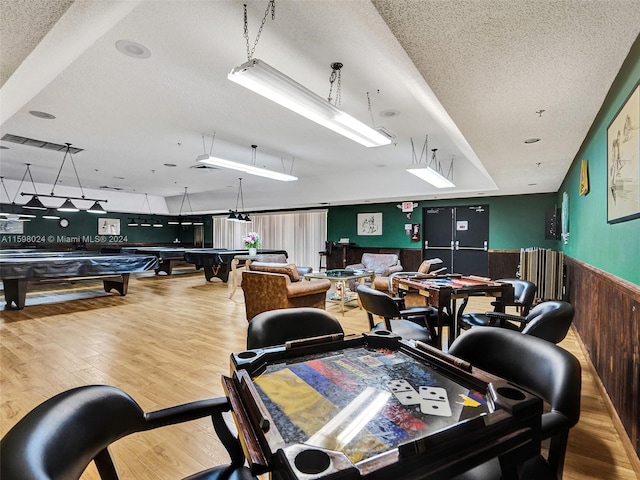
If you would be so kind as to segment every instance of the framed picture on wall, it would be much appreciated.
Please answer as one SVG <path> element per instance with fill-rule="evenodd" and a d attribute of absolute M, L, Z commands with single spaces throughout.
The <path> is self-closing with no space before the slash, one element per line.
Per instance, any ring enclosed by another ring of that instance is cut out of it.
<path fill-rule="evenodd" d="M 102 218 L 98 218 L 98 235 L 120 235 L 120 219 Z"/>
<path fill-rule="evenodd" d="M 2 219 L 0 222 L 0 234 L 23 234 L 24 230 L 24 222 L 15 220 L 6 220 Z"/>
<path fill-rule="evenodd" d="M 361 213 L 357 214 L 357 235 L 382 236 L 382 212 L 376 213 Z"/>
<path fill-rule="evenodd" d="M 607 129 L 607 223 L 616 223 L 640 217 L 640 93 L 640 83 L 636 85 Z"/>

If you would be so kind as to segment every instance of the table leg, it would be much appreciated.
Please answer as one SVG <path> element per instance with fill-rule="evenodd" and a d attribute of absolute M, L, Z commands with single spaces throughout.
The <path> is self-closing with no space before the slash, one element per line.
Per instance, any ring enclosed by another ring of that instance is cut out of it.
<path fill-rule="evenodd" d="M 24 309 L 28 282 L 26 278 L 24 279 L 4 279 L 3 282 L 4 294 L 6 302 L 6 307 L 9 308 L 13 302 L 17 309 Z"/>
<path fill-rule="evenodd" d="M 105 278 L 103 281 L 104 291 L 109 292 L 113 289 L 117 290 L 121 296 L 127 295 L 129 278 L 130 274 L 128 273 L 123 273 L 119 277 Z"/>
<path fill-rule="evenodd" d="M 346 289 L 346 281 L 342 280 L 338 282 L 342 285 L 341 292 L 341 313 L 344 314 L 345 310 L 345 297 L 347 296 Z"/>
<path fill-rule="evenodd" d="M 238 282 L 237 283 L 236 272 L 236 268 L 239 262 L 239 260 L 234 258 L 231 262 L 231 266 L 232 286 L 232 290 L 228 298 L 232 298 L 236 291 Z"/>

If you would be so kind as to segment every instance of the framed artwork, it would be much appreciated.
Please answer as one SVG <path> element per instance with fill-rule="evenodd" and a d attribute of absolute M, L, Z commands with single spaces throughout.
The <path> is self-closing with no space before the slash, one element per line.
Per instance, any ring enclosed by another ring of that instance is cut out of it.
<path fill-rule="evenodd" d="M 376 213 L 361 213 L 357 214 L 357 235 L 382 236 L 382 212 Z"/>
<path fill-rule="evenodd" d="M 640 143 L 639 139 L 640 111 L 640 84 L 636 84 L 633 90 L 610 124 L 607 130 L 607 223 L 616 223 L 640 217 Z"/>
<path fill-rule="evenodd" d="M 569 240 L 570 233 L 569 226 L 569 196 L 567 192 L 563 192 L 561 212 L 561 237 L 563 244 L 568 244 Z"/>
<path fill-rule="evenodd" d="M 23 234 L 24 230 L 24 222 L 15 220 L 6 220 L 2 219 L 4 220 L 0 220 L 0 234 Z"/>
<path fill-rule="evenodd" d="M 102 218 L 98 218 L 98 235 L 120 235 L 121 232 L 120 227 L 120 219 Z"/>

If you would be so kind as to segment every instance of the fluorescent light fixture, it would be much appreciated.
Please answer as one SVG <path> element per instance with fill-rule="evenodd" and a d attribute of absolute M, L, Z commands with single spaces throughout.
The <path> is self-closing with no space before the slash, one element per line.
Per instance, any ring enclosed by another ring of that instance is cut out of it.
<path fill-rule="evenodd" d="M 200 155 L 195 159 L 199 162 L 223 168 L 241 171 L 249 174 L 263 177 L 281 181 L 296 181 L 299 179 L 295 176 L 258 167 L 251 165 L 223 159 L 207 155 Z"/>
<path fill-rule="evenodd" d="M 51 208 L 49 208 L 42 216 L 43 219 L 49 219 L 53 220 L 60 219 L 60 216 L 56 214 L 55 210 Z"/>
<path fill-rule="evenodd" d="M 69 212 L 78 212 L 79 210 L 71 201 L 68 197 L 63 204 L 59 207 L 57 209 L 58 211 Z"/>
<path fill-rule="evenodd" d="M 163 226 L 163 224 L 159 221 L 155 221 L 152 226 L 155 228 L 162 228 Z"/>
<path fill-rule="evenodd" d="M 88 213 L 101 214 L 106 214 L 107 212 L 100 204 L 98 201 L 95 201 L 93 205 L 88 209 L 87 210 Z"/>
<path fill-rule="evenodd" d="M 367 147 L 376 147 L 390 144 L 391 140 L 377 131 L 334 106 L 330 102 L 314 93 L 305 87 L 259 59 L 253 59 L 233 69 L 228 75 L 228 79 L 253 91 L 315 122 Z"/>
<path fill-rule="evenodd" d="M 420 167 L 418 168 L 408 168 L 406 171 L 412 174 L 429 183 L 437 188 L 448 188 L 455 187 L 455 184 L 447 178 L 430 167 Z"/>
<path fill-rule="evenodd" d="M 47 208 L 41 201 L 36 194 L 26 203 L 22 207 L 26 209 L 41 210 L 47 210 Z"/>

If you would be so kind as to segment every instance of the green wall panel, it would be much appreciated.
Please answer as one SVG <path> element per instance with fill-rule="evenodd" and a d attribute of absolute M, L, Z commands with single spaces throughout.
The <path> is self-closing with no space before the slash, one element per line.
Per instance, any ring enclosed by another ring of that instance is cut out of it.
<path fill-rule="evenodd" d="M 11 233 L 0 230 L 0 247 L 26 243 L 32 244 L 105 243 L 123 244 L 130 243 L 146 243 L 169 244 L 174 243 L 177 238 L 181 244 L 193 245 L 193 227 L 187 227 L 168 225 L 169 216 L 153 216 L 164 224 L 163 228 L 145 227 L 129 227 L 127 223 L 132 214 L 116 213 L 109 213 L 105 215 L 96 215 L 84 212 L 66 212 L 60 216 L 69 220 L 69 226 L 65 228 L 60 227 L 58 220 L 49 220 L 38 217 L 28 222 L 23 222 L 23 233 Z M 121 223 L 121 235 L 98 235 L 98 227 L 100 220 L 105 218 L 120 219 Z M 212 221 L 210 217 L 204 217 L 205 242 L 211 242 L 211 227 Z"/>
<path fill-rule="evenodd" d="M 417 199 L 418 206 L 411 215 L 410 219 L 397 207 L 398 203 L 374 204 L 330 207 L 328 213 L 328 240 L 337 241 L 342 238 L 346 238 L 360 246 L 367 247 L 422 248 L 422 242 L 411 241 L 405 233 L 404 227 L 405 223 L 420 223 L 422 233 L 422 209 L 431 207 L 447 206 L 490 205 L 490 229 L 489 248 L 511 250 L 534 246 L 538 247 L 559 249 L 559 242 L 552 240 L 545 240 L 545 209 L 554 209 L 558 201 L 555 193 L 544 194 L 466 199 L 423 201 Z M 383 236 L 369 236 L 357 235 L 357 213 L 371 213 L 380 211 L 383 215 Z"/>
<path fill-rule="evenodd" d="M 567 255 L 633 283 L 640 285 L 640 218 L 613 224 L 607 224 L 607 128 L 640 78 L 640 40 L 636 40 L 608 95 L 571 167 L 558 193 L 557 200 L 560 204 L 563 192 L 567 192 L 569 199 L 569 242 L 561 247 Z M 579 196 L 580 170 L 582 159 L 587 160 L 590 184 L 589 194 L 583 196 Z"/>

